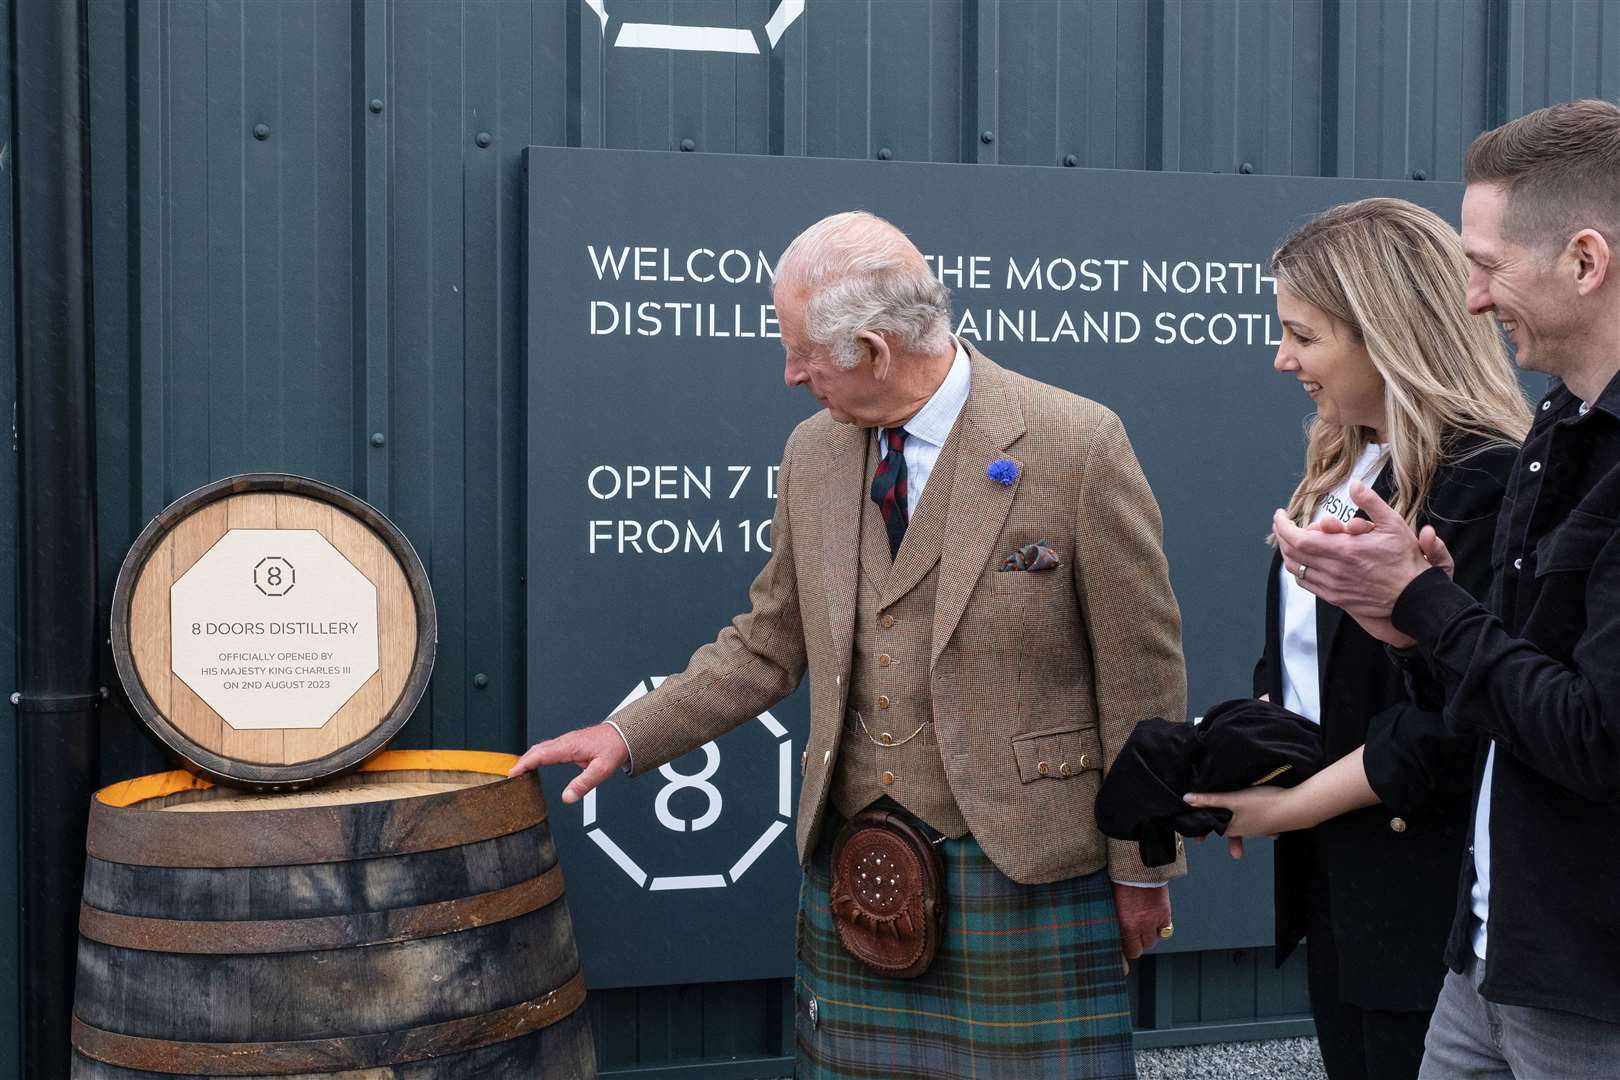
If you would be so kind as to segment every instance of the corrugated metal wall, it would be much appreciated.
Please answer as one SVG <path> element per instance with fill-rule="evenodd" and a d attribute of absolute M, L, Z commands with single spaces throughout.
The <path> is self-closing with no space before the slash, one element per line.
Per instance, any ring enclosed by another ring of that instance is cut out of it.
<path fill-rule="evenodd" d="M 711 152 L 1344 176 L 1457 178 L 1462 150 L 1477 131 L 1546 103 L 1581 96 L 1620 97 L 1620 0 L 812 0 L 773 50 L 761 30 L 777 6 L 770 0 L 603 0 L 606 24 L 587 0 L 90 0 L 98 451 L 104 608 L 121 556 L 145 520 L 185 490 L 235 470 L 284 468 L 335 483 L 384 508 L 413 540 L 430 568 L 442 623 L 432 696 L 407 727 L 400 744 L 513 749 L 523 732 L 523 341 L 521 149 L 529 143 Z M 606 1061 L 625 1068 L 682 1058 L 779 1053 L 792 1039 L 779 985 L 634 991 L 596 1002 Z M 1160 1021 L 1264 1016 L 1298 1004 L 1250 958 L 1212 962 L 1217 989 L 1240 967 L 1254 991 L 1199 1005 L 1197 990 L 1154 989 Z M 767 48 L 760 57 L 610 47 L 623 22 L 749 27 Z M 116 701 L 108 707 L 105 780 L 158 768 L 164 760 Z M 0 539 L 0 614 L 14 608 L 13 537 Z M 0 811 L 0 842 L 15 832 L 9 810 Z"/>

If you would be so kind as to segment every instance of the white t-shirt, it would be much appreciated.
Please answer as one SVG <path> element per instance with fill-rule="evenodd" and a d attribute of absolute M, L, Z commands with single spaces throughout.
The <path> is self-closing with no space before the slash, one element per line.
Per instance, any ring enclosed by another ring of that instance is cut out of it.
<path fill-rule="evenodd" d="M 1319 724 L 1321 711 L 1316 619 L 1316 597 L 1304 588 L 1284 566 L 1280 570 L 1280 609 L 1284 707 Z M 1375 443 L 1367 446 L 1343 483 L 1319 503 L 1312 521 L 1332 516 L 1346 523 L 1357 514 L 1358 508 L 1349 498 L 1349 490 L 1355 479 L 1371 485 L 1384 463 L 1385 445 Z"/>

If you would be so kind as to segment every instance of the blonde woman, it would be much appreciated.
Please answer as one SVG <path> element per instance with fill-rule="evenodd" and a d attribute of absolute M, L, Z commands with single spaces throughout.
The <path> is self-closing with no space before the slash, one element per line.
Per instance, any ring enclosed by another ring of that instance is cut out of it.
<path fill-rule="evenodd" d="M 1305 592 L 1274 555 L 1268 582 L 1266 646 L 1255 674 L 1254 691 L 1320 724 L 1327 759 L 1337 763 L 1298 788 L 1187 796 L 1193 804 L 1234 810 L 1227 836 L 1238 856 L 1243 837 L 1284 833 L 1276 847 L 1277 961 L 1307 937 L 1309 990 L 1322 1053 L 1331 1080 L 1401 1080 L 1417 1076 L 1426 1028 L 1446 972 L 1442 959 L 1464 853 L 1473 753 L 1472 735 L 1455 734 L 1387 649 L 1341 611 Z M 1366 482 L 1417 530 L 1437 559 L 1448 548 L 1456 582 L 1482 597 L 1491 574 L 1490 542 L 1506 479 L 1531 417 L 1505 350 L 1489 320 L 1470 316 L 1465 307 L 1466 260 L 1452 227 L 1424 208 L 1396 199 L 1370 199 L 1329 209 L 1288 238 L 1272 258 L 1283 337 L 1273 367 L 1294 379 L 1316 404 L 1302 477 L 1286 508 L 1293 522 L 1330 530 L 1357 529 L 1351 483 Z"/>

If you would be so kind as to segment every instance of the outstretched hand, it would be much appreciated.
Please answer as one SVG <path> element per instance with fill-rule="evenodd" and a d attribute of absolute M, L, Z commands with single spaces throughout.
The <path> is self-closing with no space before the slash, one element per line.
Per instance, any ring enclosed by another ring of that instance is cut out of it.
<path fill-rule="evenodd" d="M 1311 818 L 1309 807 L 1301 803 L 1293 793 L 1300 789 L 1287 789 L 1273 785 L 1262 785 L 1235 791 L 1185 794 L 1183 798 L 1188 805 L 1202 809 L 1222 808 L 1232 811 L 1232 817 L 1224 832 L 1230 854 L 1235 859 L 1244 857 L 1243 838 L 1261 836 L 1274 838 L 1278 833 L 1313 827 L 1318 822 Z"/>
<path fill-rule="evenodd" d="M 515 776 L 540 766 L 573 763 L 583 770 L 565 788 L 561 797 L 564 804 L 573 804 L 622 767 L 629 757 L 629 749 L 614 726 L 604 723 L 571 731 L 533 745 L 509 771 L 508 776 Z"/>

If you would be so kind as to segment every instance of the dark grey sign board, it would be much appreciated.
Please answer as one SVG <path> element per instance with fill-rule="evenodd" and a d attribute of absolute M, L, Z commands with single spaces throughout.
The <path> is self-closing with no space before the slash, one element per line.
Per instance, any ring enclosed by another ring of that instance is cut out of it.
<path fill-rule="evenodd" d="M 598 720 L 675 671 L 747 603 L 747 586 L 768 557 L 776 464 L 789 431 L 816 408 L 806 391 L 785 389 L 769 287 L 776 258 L 797 231 L 830 212 L 863 207 L 891 219 L 913 238 L 953 292 L 960 332 L 999 363 L 1102 402 L 1122 417 L 1164 514 L 1168 557 L 1183 616 L 1192 712 L 1248 691 L 1261 643 L 1269 515 L 1291 492 L 1303 460 L 1302 423 L 1312 409 L 1293 379 L 1271 370 L 1278 330 L 1266 260 L 1280 237 L 1323 207 L 1372 195 L 1399 195 L 1456 219 L 1462 188 L 1448 184 L 678 154 L 532 147 L 528 151 L 528 731 L 534 740 Z M 614 778 L 583 804 L 564 808 L 556 798 L 574 768 L 545 773 L 581 953 L 593 988 L 790 975 L 798 875 L 792 825 L 808 711 L 802 691 L 705 748 L 635 781 Z M 1235 864 L 1218 843 L 1192 849 L 1192 875 L 1173 886 L 1178 950 L 1259 946 L 1271 942 L 1271 852 L 1263 842 Z"/>

